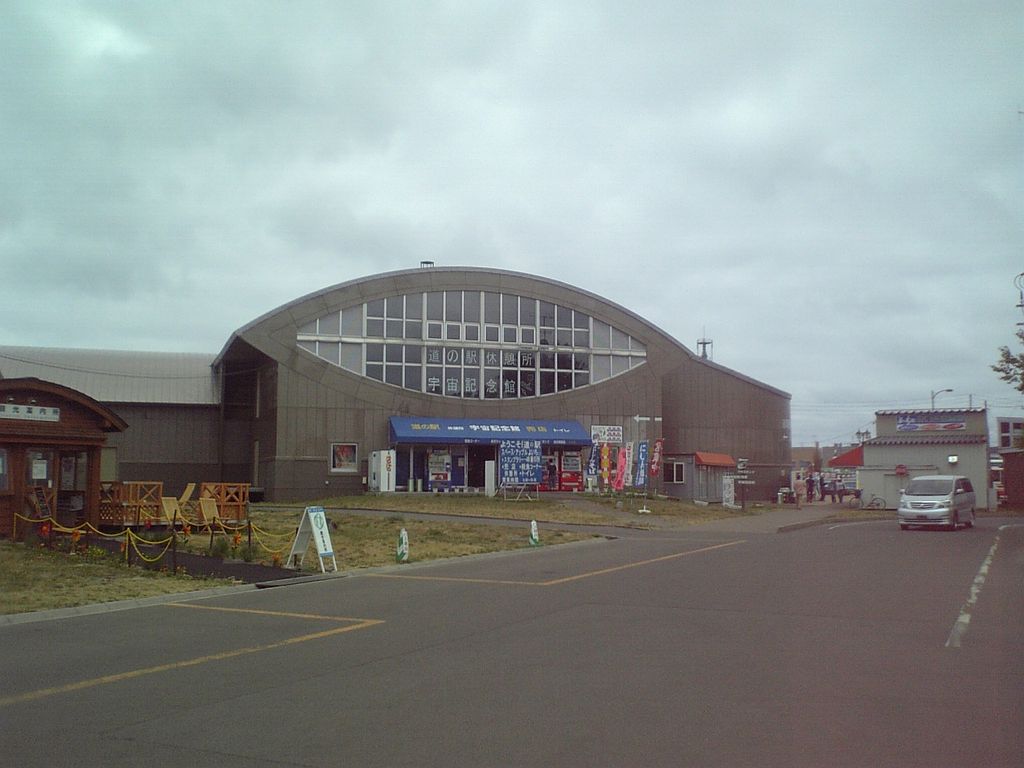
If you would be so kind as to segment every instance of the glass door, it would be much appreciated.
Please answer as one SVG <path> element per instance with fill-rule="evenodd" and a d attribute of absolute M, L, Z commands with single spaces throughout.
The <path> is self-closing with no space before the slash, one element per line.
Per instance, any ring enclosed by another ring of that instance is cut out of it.
<path fill-rule="evenodd" d="M 26 466 L 26 495 L 25 504 L 26 510 L 31 517 L 40 518 L 56 517 L 56 492 L 54 458 L 54 451 L 42 449 L 28 449 L 25 454 Z"/>
<path fill-rule="evenodd" d="M 57 500 L 56 501 L 57 519 L 62 525 L 73 526 L 84 520 L 87 484 L 88 456 L 85 451 L 61 451 L 60 461 Z"/>

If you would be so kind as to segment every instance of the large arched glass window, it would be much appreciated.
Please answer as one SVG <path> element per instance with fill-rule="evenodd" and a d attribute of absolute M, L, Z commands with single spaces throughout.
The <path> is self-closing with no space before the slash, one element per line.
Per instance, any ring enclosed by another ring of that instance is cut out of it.
<path fill-rule="evenodd" d="M 326 314 L 298 330 L 298 347 L 336 366 L 389 385 L 438 396 L 479 399 L 516 399 L 551 395 L 594 384 L 626 372 L 646 361 L 646 346 L 628 334 L 577 309 L 521 295 L 479 291 L 453 290 L 404 294 L 373 300 Z"/>

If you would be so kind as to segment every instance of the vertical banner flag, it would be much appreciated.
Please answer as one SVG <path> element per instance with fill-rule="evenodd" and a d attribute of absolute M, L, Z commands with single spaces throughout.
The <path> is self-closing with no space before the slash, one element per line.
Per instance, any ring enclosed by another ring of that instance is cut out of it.
<path fill-rule="evenodd" d="M 626 444 L 626 456 L 625 471 L 623 481 L 624 485 L 632 486 L 633 482 L 634 441 L 628 441 Z"/>
<path fill-rule="evenodd" d="M 654 442 L 654 446 L 650 464 L 650 468 L 649 472 L 651 477 L 656 477 L 659 475 L 661 467 L 662 452 L 664 440 L 663 438 L 657 438 Z"/>
<path fill-rule="evenodd" d="M 602 443 L 601 448 L 601 474 L 602 480 L 605 485 L 608 485 L 610 480 L 610 467 L 611 463 L 610 446 L 608 443 Z"/>
<path fill-rule="evenodd" d="M 600 449 L 599 443 L 595 441 L 592 445 L 586 469 L 586 474 L 592 476 L 597 476 L 598 472 L 598 468 Z"/>
<path fill-rule="evenodd" d="M 622 491 L 624 487 L 626 468 L 626 452 L 624 448 L 619 448 L 618 455 L 617 469 L 613 489 L 617 491 Z"/>
<path fill-rule="evenodd" d="M 647 480 L 648 468 L 647 464 L 648 458 L 648 441 L 644 440 L 639 442 L 637 448 L 637 468 L 635 478 L 635 487 L 639 488 L 647 486 Z"/>

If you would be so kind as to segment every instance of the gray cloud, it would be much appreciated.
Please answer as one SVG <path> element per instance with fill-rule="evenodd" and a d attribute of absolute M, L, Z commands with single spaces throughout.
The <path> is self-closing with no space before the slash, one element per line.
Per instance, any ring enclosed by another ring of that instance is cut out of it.
<path fill-rule="evenodd" d="M 988 400 L 1004 413 L 1019 413 L 1020 399 L 988 369 L 1000 344 L 1014 344 L 1022 220 L 1020 6 L 1014 2 L 904 4 L 819 2 L 743 3 L 475 3 L 53 3 L 11 3 L 0 23 L 0 178 L 0 343 L 208 351 L 219 349 L 231 331 L 275 306 L 332 283 L 421 261 L 519 269 L 579 285 L 636 310 L 692 348 L 699 336 L 713 337 L 715 360 L 792 393 L 795 440 L 849 440 L 877 408 L 927 405 L 930 391 L 954 386 L 948 406 Z"/>

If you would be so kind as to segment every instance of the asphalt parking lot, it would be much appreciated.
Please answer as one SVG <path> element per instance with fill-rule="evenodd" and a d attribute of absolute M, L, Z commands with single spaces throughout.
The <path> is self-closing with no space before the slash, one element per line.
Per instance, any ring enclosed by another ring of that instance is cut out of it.
<path fill-rule="evenodd" d="M 783 534 L 753 530 L 622 531 L 615 539 L 386 569 L 268 589 L 246 588 L 135 607 L 0 625 L 3 649 L 0 695 L 0 751 L 9 765 L 293 766 L 497 765 L 1020 766 L 1024 760 L 1024 606 L 1024 528 L 1009 520 L 983 519 L 973 532 L 901 532 L 890 522 L 813 526 Z"/>

